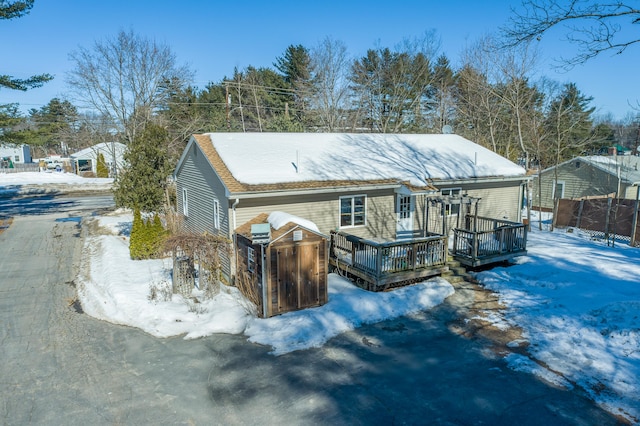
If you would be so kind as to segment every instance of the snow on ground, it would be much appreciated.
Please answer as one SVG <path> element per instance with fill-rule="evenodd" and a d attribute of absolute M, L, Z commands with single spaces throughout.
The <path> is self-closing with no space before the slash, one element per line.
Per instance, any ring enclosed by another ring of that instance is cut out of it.
<path fill-rule="evenodd" d="M 508 308 L 503 315 L 490 317 L 496 325 L 515 324 L 524 329 L 524 336 L 530 343 L 528 350 L 536 363 L 525 357 L 513 354 L 507 358 L 508 364 L 514 369 L 532 372 L 550 382 L 570 388 L 574 383 L 585 389 L 593 399 L 610 412 L 624 417 L 635 423 L 640 422 L 640 251 L 620 242 L 612 247 L 601 241 L 592 241 L 588 235 L 576 230 L 537 231 L 537 220 L 528 239 L 528 256 L 519 258 L 516 265 L 477 273 L 477 277 L 486 287 L 499 293 L 501 301 Z"/>
<path fill-rule="evenodd" d="M 72 173 L 50 171 L 42 172 L 32 172 L 4 173 L 0 171 L 0 197 L 22 194 L 56 192 L 63 190 L 73 191 L 109 189 L 113 182 L 113 178 L 85 178 Z"/>
<path fill-rule="evenodd" d="M 530 358 L 516 354 L 507 355 L 506 362 L 511 368 L 529 372 L 559 386 L 570 388 L 575 385 L 585 389 L 595 401 L 614 414 L 622 416 L 633 423 L 640 424 L 640 251 L 618 242 L 614 248 L 601 241 L 593 241 L 580 231 L 557 230 L 553 233 L 537 230 L 538 220 L 534 217 L 528 243 L 528 256 L 518 258 L 515 265 L 477 273 L 477 278 L 487 287 L 499 293 L 502 302 L 507 308 L 503 315 L 485 316 L 498 326 L 517 325 L 522 328 L 529 345 Z M 445 280 L 439 279 L 385 293 L 371 293 L 358 289 L 337 275 L 330 275 L 329 303 L 321 307 L 287 314 L 268 319 L 258 319 L 249 315 L 242 298 L 234 288 L 225 288 L 211 300 L 197 303 L 173 294 L 169 301 L 149 300 L 150 288 L 162 289 L 170 285 L 170 263 L 166 260 L 130 261 L 128 254 L 128 233 L 132 219 L 129 214 L 98 217 L 111 234 L 88 238 L 79 289 L 83 309 L 90 315 L 111 322 L 138 327 L 158 337 L 181 335 L 189 339 L 216 333 L 244 333 L 250 341 L 271 346 L 275 355 L 321 345 L 333 336 L 362 325 L 430 308 L 440 303 L 454 291 Z M 0 193 L 21 185 L 71 185 L 106 180 L 88 179 L 63 173 L 0 173 Z"/>
<path fill-rule="evenodd" d="M 137 327 L 155 336 L 162 337 L 181 335 L 188 339 L 218 333 L 245 334 L 250 341 L 272 347 L 272 353 L 278 355 L 297 350 L 321 346 L 332 337 L 359 326 L 405 315 L 434 307 L 455 291 L 445 279 L 437 278 L 388 293 L 371 293 L 358 288 L 337 274 L 329 275 L 329 302 L 323 306 L 261 320 L 248 313 L 247 303 L 235 288 L 222 286 L 222 291 L 212 299 L 198 302 L 175 295 L 166 300 L 149 300 L 151 287 L 170 292 L 170 259 L 133 261 L 129 257 L 127 233 L 130 229 L 132 218 L 130 214 L 98 217 L 100 226 L 108 230 L 108 234 L 87 238 L 81 276 L 79 278 L 79 297 L 85 312 L 94 317 L 115 323 Z M 194 296 L 200 296 L 196 290 Z"/>

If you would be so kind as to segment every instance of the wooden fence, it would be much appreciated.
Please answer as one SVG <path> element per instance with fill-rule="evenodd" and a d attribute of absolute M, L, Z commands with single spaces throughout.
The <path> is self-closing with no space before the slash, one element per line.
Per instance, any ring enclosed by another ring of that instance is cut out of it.
<path fill-rule="evenodd" d="M 631 245 L 638 246 L 640 242 L 640 227 L 638 221 L 638 200 L 607 198 L 602 198 L 592 199 L 559 199 L 556 204 L 553 222 L 554 227 L 573 227 L 586 231 L 595 237 L 614 240 L 628 241 Z"/>

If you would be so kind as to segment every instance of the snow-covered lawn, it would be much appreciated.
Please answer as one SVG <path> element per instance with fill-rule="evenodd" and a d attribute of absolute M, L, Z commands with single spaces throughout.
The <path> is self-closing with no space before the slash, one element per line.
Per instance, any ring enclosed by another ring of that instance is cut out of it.
<path fill-rule="evenodd" d="M 323 345 L 330 338 L 366 323 L 372 323 L 427 309 L 437 305 L 454 292 L 453 288 L 446 280 L 439 278 L 387 293 L 371 293 L 358 288 L 336 274 L 329 275 L 329 302 L 323 306 L 264 319 L 256 318 L 248 313 L 247 303 L 237 290 L 223 285 L 221 292 L 212 299 L 198 302 L 174 294 L 169 301 L 149 300 L 151 286 L 166 288 L 170 285 L 171 263 L 169 259 L 159 260 L 133 261 L 129 258 L 127 233 L 132 220 L 131 214 L 96 217 L 108 235 L 89 237 L 86 242 L 84 263 L 79 281 L 79 295 L 84 311 L 94 317 L 115 323 L 137 327 L 155 336 L 162 337 L 183 335 L 187 338 L 196 338 L 216 333 L 246 334 L 251 342 L 272 346 L 274 355 Z"/>

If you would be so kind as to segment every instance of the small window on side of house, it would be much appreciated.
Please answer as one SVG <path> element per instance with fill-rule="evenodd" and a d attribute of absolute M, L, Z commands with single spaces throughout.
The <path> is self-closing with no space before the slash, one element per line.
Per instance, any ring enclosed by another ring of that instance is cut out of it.
<path fill-rule="evenodd" d="M 251 247 L 247 247 L 247 268 L 249 272 L 255 272 L 256 265 L 256 261 L 255 250 Z"/>
<path fill-rule="evenodd" d="M 213 207 L 213 223 L 214 229 L 220 229 L 220 204 L 218 200 L 214 198 Z"/>
<path fill-rule="evenodd" d="M 188 217 L 188 195 L 187 188 L 183 188 L 182 193 L 182 199 L 183 215 L 186 217 Z"/>

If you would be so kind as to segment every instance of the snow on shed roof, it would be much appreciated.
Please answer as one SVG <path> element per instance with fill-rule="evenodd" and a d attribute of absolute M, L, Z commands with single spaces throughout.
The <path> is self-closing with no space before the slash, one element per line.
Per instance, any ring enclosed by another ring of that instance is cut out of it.
<path fill-rule="evenodd" d="M 208 137 L 216 151 L 235 179 L 245 184 L 252 185 L 312 181 L 368 180 L 396 179 L 417 186 L 429 185 L 431 181 L 493 177 L 513 177 L 526 175 L 523 168 L 495 153 L 460 136 L 452 134 L 353 134 L 331 133 L 211 133 L 203 135 Z"/>

